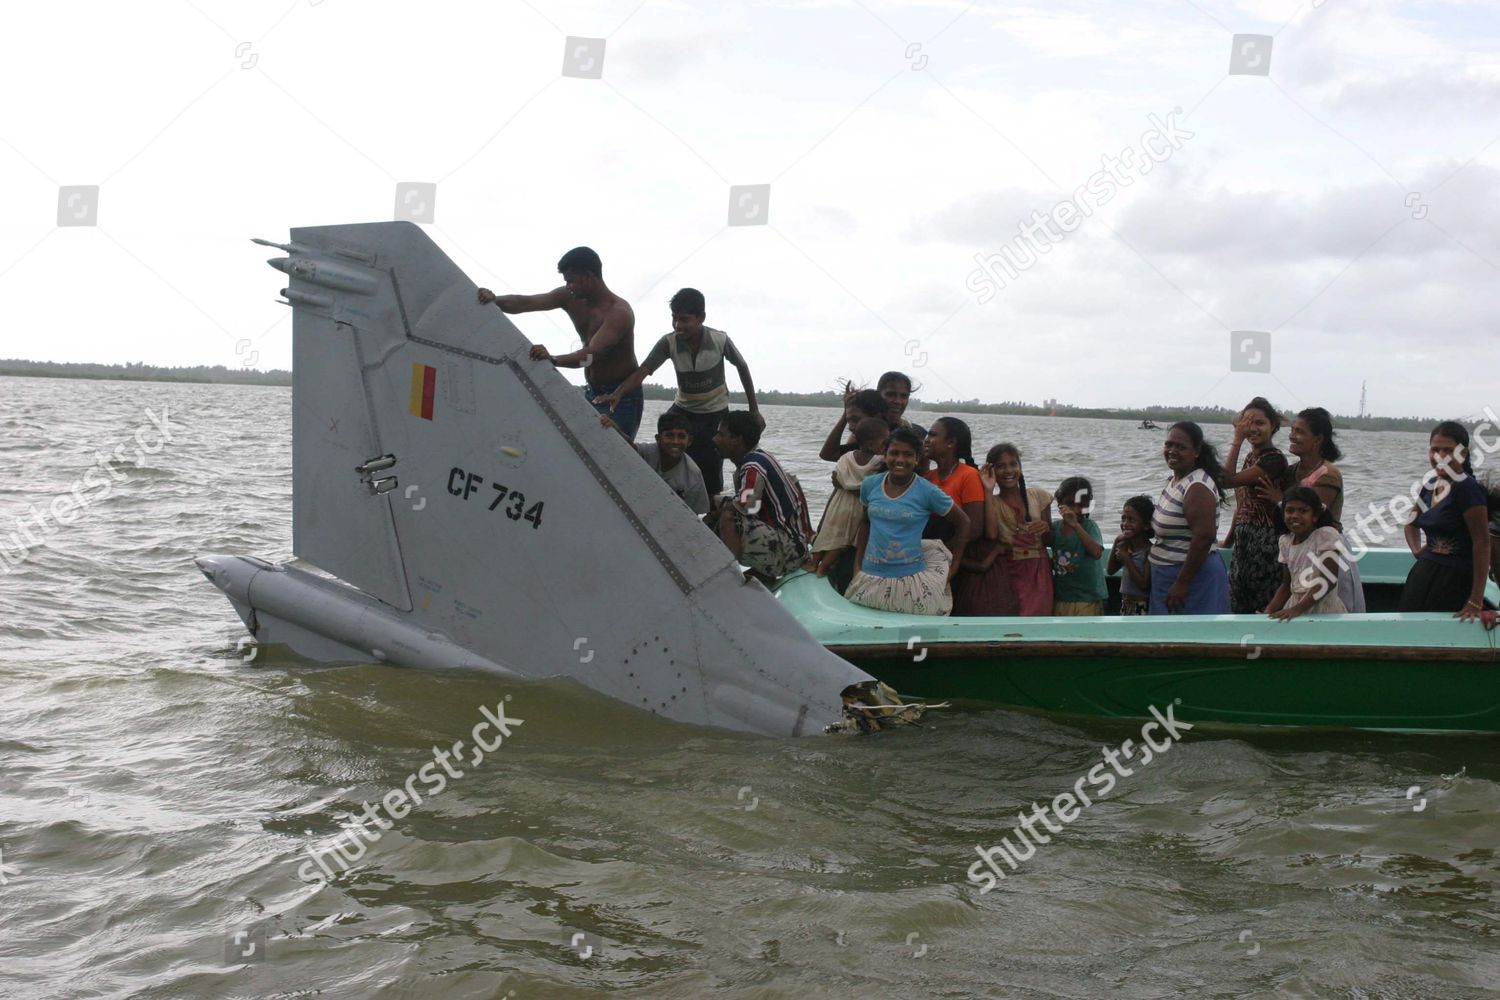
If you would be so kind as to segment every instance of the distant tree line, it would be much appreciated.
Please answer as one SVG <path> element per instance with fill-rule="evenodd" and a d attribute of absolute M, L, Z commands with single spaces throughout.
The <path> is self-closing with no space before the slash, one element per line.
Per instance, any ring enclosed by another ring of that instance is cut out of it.
<path fill-rule="evenodd" d="M 132 362 L 121 365 L 45 362 L 0 358 L 0 375 L 42 377 L 141 380 L 178 382 L 291 386 L 292 372 L 285 370 L 262 371 L 221 365 L 168 367 Z M 1163 426 L 1181 420 L 1220 424 L 1232 422 L 1238 411 L 1229 408 L 1190 406 L 1185 407 L 1155 406 L 1139 408 L 1090 408 L 1059 404 L 1055 408 L 1056 417 L 1114 419 L 1138 421 L 1149 420 Z M 930 413 L 976 413 L 1049 417 L 1055 410 L 1051 407 L 1014 401 L 982 404 L 978 399 L 929 402 L 913 397 L 909 408 Z M 1365 430 L 1428 430 L 1438 421 L 1434 418 L 1334 416 L 1335 427 Z M 758 389 L 758 398 L 763 404 L 839 408 L 842 397 L 838 391 L 794 392 Z M 672 400 L 675 388 L 649 382 L 643 387 L 646 399 Z M 747 402 L 742 392 L 731 392 L 731 401 L 740 404 Z"/>
<path fill-rule="evenodd" d="M 18 359 L 0 359 L 0 375 L 43 377 L 102 379 L 291 386 L 293 373 L 284 369 L 263 371 L 239 367 L 229 368 L 222 365 L 166 367 L 134 362 L 117 365 L 86 363 L 41 362 Z"/>
<path fill-rule="evenodd" d="M 974 413 L 1029 416 L 1050 416 L 1077 418 L 1115 419 L 1138 421 L 1150 420 L 1164 427 L 1181 420 L 1190 420 L 1201 423 L 1232 423 L 1239 411 L 1225 407 L 1181 406 L 1156 406 L 1132 408 L 1093 408 L 1059 404 L 1055 407 L 1012 401 L 982 404 L 978 399 L 929 402 L 914 396 L 909 403 L 910 410 L 943 414 Z M 1429 430 L 1439 418 L 1413 417 L 1362 417 L 1334 415 L 1333 421 L 1336 428 L 1368 430 Z M 809 393 L 796 393 L 757 389 L 758 401 L 767 404 L 811 406 L 838 408 L 841 404 L 841 394 L 832 390 Z M 648 383 L 644 388 L 647 399 L 669 400 L 675 395 L 672 388 Z M 732 402 L 743 404 L 747 401 L 742 392 L 730 392 Z M 1289 425 L 1295 413 L 1284 413 L 1285 423 Z"/>

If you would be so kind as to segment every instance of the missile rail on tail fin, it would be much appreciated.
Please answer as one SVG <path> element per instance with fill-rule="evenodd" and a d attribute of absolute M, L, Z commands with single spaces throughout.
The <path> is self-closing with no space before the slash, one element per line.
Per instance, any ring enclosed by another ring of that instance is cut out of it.
<path fill-rule="evenodd" d="M 261 643 L 282 644 L 313 660 L 486 670 L 536 678 L 565 675 L 637 708 L 676 720 L 773 735 L 809 735 L 841 721 L 841 691 L 872 678 L 822 647 L 760 584 L 746 581 L 728 551 L 617 432 L 600 426 L 594 411 L 550 363 L 529 360 L 530 343 L 498 308 L 476 304 L 476 285 L 413 223 L 394 222 L 296 229 L 286 245 L 257 241 L 287 253 L 269 262 L 291 279 L 282 296 L 293 309 L 293 542 L 296 555 L 336 579 L 244 556 L 206 555 L 197 562 Z"/>

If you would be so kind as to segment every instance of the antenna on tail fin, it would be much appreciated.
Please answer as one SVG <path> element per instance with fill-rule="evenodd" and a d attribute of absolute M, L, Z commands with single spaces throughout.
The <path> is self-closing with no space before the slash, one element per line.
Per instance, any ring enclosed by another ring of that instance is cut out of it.
<path fill-rule="evenodd" d="M 567 675 L 636 707 L 679 720 L 780 735 L 814 733 L 841 719 L 841 690 L 870 677 L 820 646 L 760 584 L 746 583 L 728 551 L 617 432 L 602 427 L 578 390 L 546 363 L 528 359 L 529 342 L 497 308 L 477 304 L 475 285 L 414 223 L 389 223 L 296 229 L 289 244 L 255 241 L 287 252 L 269 263 L 292 279 L 284 294 L 294 311 L 293 422 L 293 525 L 295 554 L 361 591 L 294 569 L 236 557 L 208 556 L 199 563 L 263 641 L 282 641 L 313 658 L 346 658 L 350 648 L 391 662 L 504 670 L 532 677 Z"/>

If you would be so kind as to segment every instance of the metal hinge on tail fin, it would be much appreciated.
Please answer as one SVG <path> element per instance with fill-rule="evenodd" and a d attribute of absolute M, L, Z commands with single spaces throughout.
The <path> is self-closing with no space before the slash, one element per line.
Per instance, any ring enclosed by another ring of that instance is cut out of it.
<path fill-rule="evenodd" d="M 353 469 L 360 477 L 360 481 L 372 495 L 382 495 L 390 492 L 397 488 L 398 480 L 396 476 L 376 478 L 377 473 L 388 470 L 397 464 L 396 455 L 388 453 L 368 460 Z"/>
<path fill-rule="evenodd" d="M 938 709 L 950 707 L 948 702 L 931 704 L 904 702 L 893 688 L 877 680 L 869 680 L 848 686 L 840 693 L 843 704 L 843 718 L 839 722 L 828 725 L 823 732 L 831 734 L 840 733 L 848 734 L 871 733 L 890 728 L 918 723 L 928 709 Z"/>

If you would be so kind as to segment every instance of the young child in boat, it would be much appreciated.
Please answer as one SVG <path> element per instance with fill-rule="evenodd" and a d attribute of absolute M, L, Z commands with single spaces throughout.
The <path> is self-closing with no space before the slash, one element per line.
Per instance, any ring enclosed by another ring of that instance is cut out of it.
<path fill-rule="evenodd" d="M 1001 541 L 1017 614 L 1021 616 L 1046 616 L 1053 613 L 1053 584 L 1046 544 L 1050 531 L 1051 496 L 1044 488 L 1026 487 L 1019 449 L 1014 444 L 1000 443 L 989 450 L 981 479 L 988 489 L 985 512 L 985 536 Z"/>
<path fill-rule="evenodd" d="M 1127 499 L 1121 513 L 1120 533 L 1114 541 L 1106 569 L 1109 576 L 1124 571 L 1121 579 L 1120 594 L 1121 598 L 1120 615 L 1146 615 L 1148 610 L 1150 591 L 1150 539 L 1152 535 L 1151 521 L 1154 514 L 1154 503 L 1143 494 Z"/>
<path fill-rule="evenodd" d="M 856 564 L 858 568 L 844 596 L 849 602 L 880 610 L 926 615 L 948 615 L 952 605 L 951 580 L 961 562 L 969 533 L 968 519 L 962 508 L 940 488 L 915 473 L 923 448 L 923 439 L 912 430 L 901 427 L 890 432 L 885 454 L 887 471 L 868 476 L 861 485 L 861 499 L 866 511 L 856 542 Z M 952 551 L 941 541 L 921 538 L 931 514 L 938 514 L 954 526 L 955 538 Z"/>
<path fill-rule="evenodd" d="M 1091 483 L 1085 477 L 1075 476 L 1063 480 L 1055 495 L 1061 517 L 1051 522 L 1051 537 L 1054 601 L 1053 616 L 1101 616 L 1107 593 L 1104 574 L 1102 531 L 1089 515 L 1094 495 Z"/>
<path fill-rule="evenodd" d="M 1279 484 L 1285 480 L 1290 466 L 1285 454 L 1275 449 L 1268 448 L 1260 456 L 1255 463 L 1258 468 L 1264 471 L 1266 479 L 1273 483 Z"/>
<path fill-rule="evenodd" d="M 1288 620 L 1304 614 L 1341 614 L 1348 610 L 1336 592 L 1341 560 L 1342 538 L 1320 496 L 1312 488 L 1297 486 L 1285 491 L 1282 512 L 1288 531 L 1280 537 L 1278 559 L 1283 565 L 1282 583 L 1266 610 L 1271 619 Z"/>
<path fill-rule="evenodd" d="M 809 558 L 810 566 L 818 576 L 825 576 L 843 553 L 853 549 L 864 512 L 860 497 L 860 487 L 866 477 L 883 469 L 885 446 L 890 427 L 882 417 L 863 418 L 855 427 L 856 448 L 839 457 L 832 474 L 834 491 L 825 508 Z"/>

